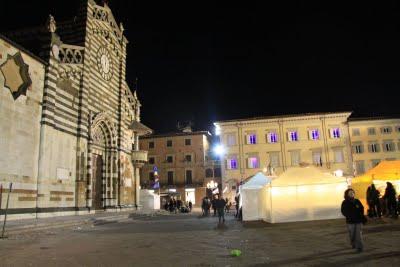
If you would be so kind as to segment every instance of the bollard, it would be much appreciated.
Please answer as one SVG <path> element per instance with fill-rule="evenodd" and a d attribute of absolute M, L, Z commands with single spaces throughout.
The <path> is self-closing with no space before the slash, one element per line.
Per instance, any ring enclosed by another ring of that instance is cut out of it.
<path fill-rule="evenodd" d="M 2 231 L 1 239 L 5 238 L 7 237 L 4 237 L 5 228 L 6 224 L 7 214 L 9 204 L 9 200 L 12 189 L 12 183 L 10 183 L 9 188 L 9 190 L 7 198 L 6 207 L 4 217 L 4 219 Z"/>

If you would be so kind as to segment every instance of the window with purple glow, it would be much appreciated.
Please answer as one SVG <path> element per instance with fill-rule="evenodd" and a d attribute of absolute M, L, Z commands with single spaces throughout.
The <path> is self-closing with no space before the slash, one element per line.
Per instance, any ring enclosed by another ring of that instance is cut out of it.
<path fill-rule="evenodd" d="M 237 159 L 235 158 L 231 158 L 233 159 L 229 159 L 228 162 L 228 169 L 237 169 Z"/>
<path fill-rule="evenodd" d="M 251 168 L 258 168 L 258 161 L 257 157 L 251 157 L 249 158 L 248 159 L 248 167 Z"/>
<path fill-rule="evenodd" d="M 256 144 L 256 134 L 251 134 L 249 135 L 248 144 Z"/>
<path fill-rule="evenodd" d="M 340 138 L 340 129 L 339 128 L 335 128 L 333 129 L 332 130 L 332 137 L 335 138 Z"/>
<path fill-rule="evenodd" d="M 298 141 L 298 135 L 297 131 L 291 131 L 293 132 L 289 132 L 290 140 L 291 141 Z"/>
<path fill-rule="evenodd" d="M 318 140 L 319 138 L 319 133 L 318 129 L 313 129 L 315 130 L 311 130 L 311 134 L 312 140 Z"/>
<path fill-rule="evenodd" d="M 277 133 L 273 132 L 269 132 L 271 133 L 268 133 L 267 138 L 267 142 L 270 143 L 276 143 L 278 142 L 278 138 Z"/>

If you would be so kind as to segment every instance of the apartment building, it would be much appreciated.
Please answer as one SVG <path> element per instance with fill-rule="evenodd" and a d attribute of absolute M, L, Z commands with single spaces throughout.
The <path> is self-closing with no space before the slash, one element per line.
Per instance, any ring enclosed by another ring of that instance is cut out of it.
<path fill-rule="evenodd" d="M 338 112 L 334 113 L 302 114 L 296 115 L 263 117 L 215 122 L 214 124 L 219 134 L 222 145 L 226 148 L 226 152 L 222 158 L 222 169 L 223 185 L 225 193 L 235 191 L 239 182 L 261 170 L 273 175 L 279 175 L 291 166 L 298 166 L 304 164 L 312 164 L 333 172 L 339 172 L 349 176 L 353 173 L 351 147 L 348 122 L 351 112 Z"/>
<path fill-rule="evenodd" d="M 350 118 L 349 123 L 355 174 L 359 175 L 376 166 L 381 160 L 393 160 L 400 159 L 400 118 L 378 118 Z"/>
<path fill-rule="evenodd" d="M 193 132 L 189 131 L 165 134 L 145 136 L 140 138 L 140 148 L 144 150 L 148 150 L 148 162 L 144 166 L 141 171 L 142 178 L 141 183 L 142 188 L 152 189 L 155 181 L 154 171 L 157 169 L 160 186 L 160 193 L 165 196 L 169 194 L 175 194 L 184 201 L 191 200 L 194 205 L 201 205 L 201 199 L 207 194 L 207 184 L 210 190 L 214 189 L 209 185 L 221 184 L 221 170 L 219 161 L 213 160 L 210 150 L 211 138 L 211 134 L 206 131 L 199 131 Z"/>

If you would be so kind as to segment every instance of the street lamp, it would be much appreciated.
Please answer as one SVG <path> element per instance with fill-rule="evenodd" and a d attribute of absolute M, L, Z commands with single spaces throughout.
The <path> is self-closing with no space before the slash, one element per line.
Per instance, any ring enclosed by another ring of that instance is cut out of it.
<path fill-rule="evenodd" d="M 225 153 L 225 148 L 222 144 L 218 144 L 214 146 L 213 151 L 216 155 L 220 157 L 224 155 Z"/>

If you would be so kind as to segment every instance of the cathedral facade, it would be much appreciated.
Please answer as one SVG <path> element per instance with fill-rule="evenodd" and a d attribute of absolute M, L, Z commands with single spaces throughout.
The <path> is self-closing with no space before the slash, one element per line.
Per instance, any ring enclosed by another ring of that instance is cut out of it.
<path fill-rule="evenodd" d="M 57 22 L 55 18 L 50 15 L 46 26 L 7 33 L 7 39 L 16 43 L 14 51 L 2 50 L 0 65 L 7 63 L 7 58 L 15 55 L 19 45 L 32 52 L 33 56 L 38 56 L 37 65 L 43 66 L 43 79 L 38 78 L 37 87 L 30 86 L 25 95 L 21 94 L 14 100 L 14 94 L 5 95 L 6 90 L 10 91 L 5 82 L 6 76 L 0 81 L 5 98 L 9 103 L 17 105 L 29 99 L 34 90 L 39 97 L 37 106 L 40 116 L 31 122 L 37 128 L 37 133 L 23 139 L 27 146 L 32 146 L 35 153 L 22 156 L 38 158 L 32 172 L 23 173 L 24 167 L 11 169 L 7 167 L 7 161 L 13 164 L 25 164 L 15 162 L 6 154 L 2 155 L 4 165 L 0 165 L 0 181 L 3 185 L 3 201 L 7 192 L 8 183 L 13 182 L 15 188 L 11 192 L 10 213 L 19 214 L 44 214 L 61 212 L 69 214 L 104 209 L 126 208 L 137 207 L 139 203 L 140 168 L 147 160 L 147 151 L 139 151 L 139 136 L 151 133 L 151 130 L 140 122 L 140 103 L 134 90 L 133 94 L 125 79 L 126 73 L 126 50 L 128 42 L 124 35 L 122 24 L 117 24 L 109 7 L 91 0 L 82 1 L 76 16 L 70 20 Z M 7 136 L 2 144 L 8 147 L 20 147 L 22 138 L 18 138 L 18 131 L 13 135 Z M 1 120 L 0 125 L 6 127 L 6 121 Z M 20 122 L 7 122 L 13 124 Z"/>

